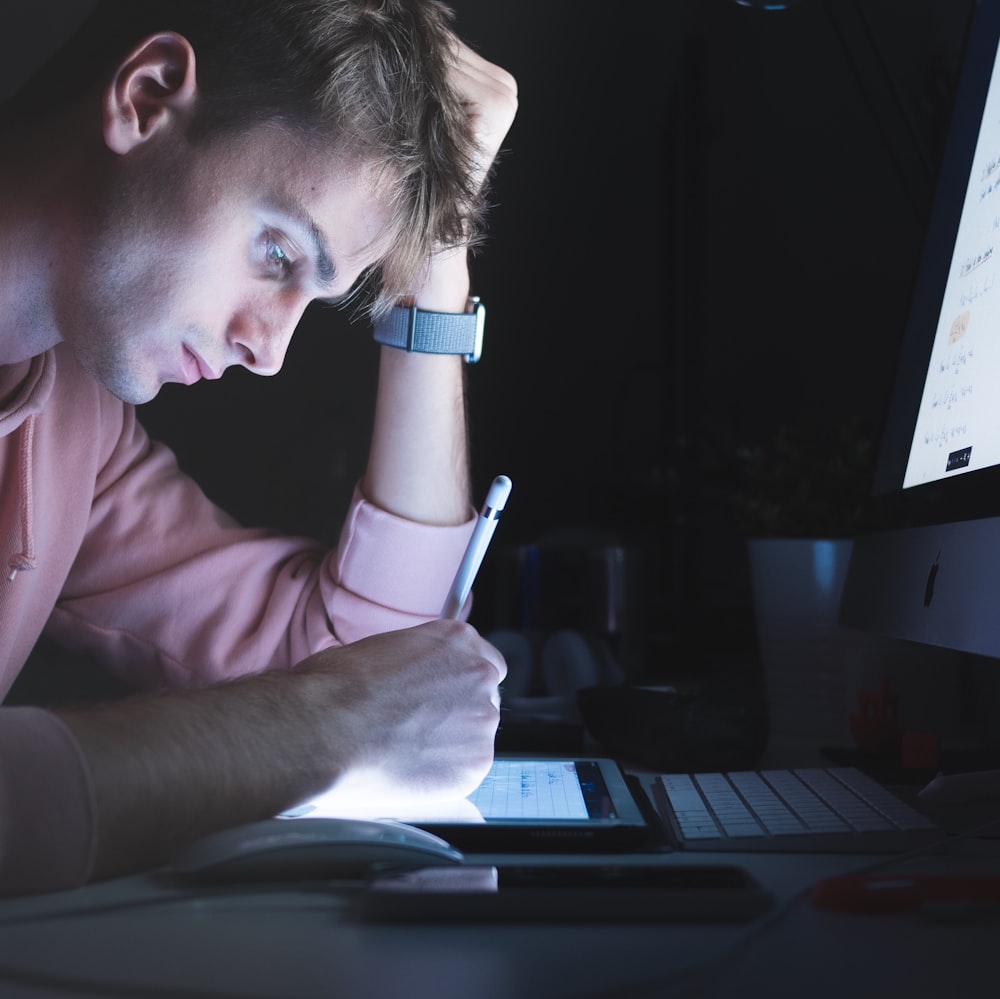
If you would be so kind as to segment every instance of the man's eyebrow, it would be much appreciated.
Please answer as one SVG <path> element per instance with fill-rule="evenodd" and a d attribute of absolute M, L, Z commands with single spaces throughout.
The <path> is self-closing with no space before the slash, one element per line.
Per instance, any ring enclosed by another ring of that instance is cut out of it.
<path fill-rule="evenodd" d="M 316 270 L 319 283 L 323 286 L 329 288 L 334 284 L 336 277 L 336 269 L 331 257 L 325 237 L 314 220 L 306 215 L 302 220 L 310 236 L 316 261 Z"/>
<path fill-rule="evenodd" d="M 316 221 L 302 205 L 293 199 L 277 198 L 274 203 L 274 207 L 293 221 L 308 235 L 315 260 L 317 281 L 323 288 L 330 288 L 335 282 L 337 273 L 326 238 Z"/>

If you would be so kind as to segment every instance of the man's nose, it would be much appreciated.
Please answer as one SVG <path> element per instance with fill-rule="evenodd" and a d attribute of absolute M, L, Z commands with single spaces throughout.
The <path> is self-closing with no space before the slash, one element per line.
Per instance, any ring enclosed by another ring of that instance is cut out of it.
<path fill-rule="evenodd" d="M 282 367 L 291 338 L 301 318 L 305 306 L 297 304 L 293 307 L 273 308 L 267 310 L 251 309 L 231 323 L 228 335 L 229 347 L 236 357 L 236 363 L 241 364 L 256 374 L 267 376 L 276 374 Z"/>

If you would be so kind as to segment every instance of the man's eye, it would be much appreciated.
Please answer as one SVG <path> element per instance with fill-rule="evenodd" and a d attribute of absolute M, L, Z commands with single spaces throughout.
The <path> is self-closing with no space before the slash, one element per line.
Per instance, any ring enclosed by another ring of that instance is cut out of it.
<path fill-rule="evenodd" d="M 292 262 L 280 245 L 272 236 L 268 235 L 265 239 L 264 245 L 266 262 L 269 268 L 274 271 L 281 277 L 290 277 L 293 269 Z"/>

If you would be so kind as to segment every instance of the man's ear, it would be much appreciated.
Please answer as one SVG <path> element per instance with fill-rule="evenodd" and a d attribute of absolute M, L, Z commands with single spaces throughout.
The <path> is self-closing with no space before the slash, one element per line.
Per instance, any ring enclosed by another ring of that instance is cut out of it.
<path fill-rule="evenodd" d="M 176 114 L 192 107 L 196 93 L 195 54 L 189 42 L 174 32 L 162 32 L 148 37 L 138 44 L 119 65 L 104 91 L 102 105 L 104 139 L 109 149 L 118 154 L 125 154 L 152 136 Z"/>

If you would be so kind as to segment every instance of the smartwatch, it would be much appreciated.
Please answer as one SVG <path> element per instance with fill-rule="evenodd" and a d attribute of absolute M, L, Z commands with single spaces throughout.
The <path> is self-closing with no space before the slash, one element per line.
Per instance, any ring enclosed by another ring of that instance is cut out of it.
<path fill-rule="evenodd" d="M 380 344 L 417 353 L 446 354 L 461 354 L 470 365 L 479 361 L 482 352 L 485 322 L 485 307 L 477 296 L 469 299 L 466 313 L 440 313 L 421 310 L 416 307 L 395 307 L 376 320 L 373 331 L 374 339 Z"/>

